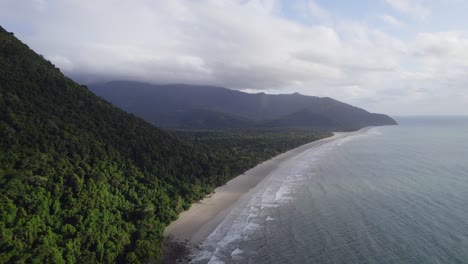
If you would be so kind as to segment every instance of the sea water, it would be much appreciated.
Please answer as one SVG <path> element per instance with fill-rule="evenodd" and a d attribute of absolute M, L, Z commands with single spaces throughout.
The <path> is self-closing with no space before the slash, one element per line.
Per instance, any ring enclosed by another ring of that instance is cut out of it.
<path fill-rule="evenodd" d="M 340 139 L 309 150 L 281 164 L 279 168 L 247 194 L 243 196 L 223 222 L 208 238 L 194 256 L 193 263 L 396 263 L 468 263 L 468 118 L 399 118 L 400 125 L 374 128 L 365 133 Z"/>

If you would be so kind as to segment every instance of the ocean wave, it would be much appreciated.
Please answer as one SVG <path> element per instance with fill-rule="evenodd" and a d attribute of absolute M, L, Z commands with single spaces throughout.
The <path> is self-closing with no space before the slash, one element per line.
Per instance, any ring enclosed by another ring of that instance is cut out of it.
<path fill-rule="evenodd" d="M 242 258 L 248 257 L 249 252 L 245 252 L 240 245 L 244 242 L 255 239 L 255 235 L 260 234 L 265 231 L 265 227 L 268 222 L 277 219 L 271 216 L 276 215 L 279 207 L 294 202 L 294 194 L 296 190 L 312 177 L 315 175 L 312 169 L 330 151 L 341 145 L 348 140 L 358 136 L 351 136 L 324 144 L 306 151 L 284 162 L 263 181 L 247 194 L 242 197 L 224 220 L 206 240 L 202 243 L 200 251 L 196 253 L 192 263 L 223 263 L 222 260 L 229 260 L 228 262 L 242 263 Z"/>

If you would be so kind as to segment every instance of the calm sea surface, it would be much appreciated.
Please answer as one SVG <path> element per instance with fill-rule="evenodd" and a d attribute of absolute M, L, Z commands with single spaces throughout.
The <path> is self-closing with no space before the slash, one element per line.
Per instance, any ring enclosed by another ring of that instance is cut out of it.
<path fill-rule="evenodd" d="M 335 141 L 306 152 L 282 164 L 280 168 L 242 199 L 226 219 L 201 247 L 201 251 L 196 255 L 195 263 L 401 263 L 468 263 L 468 118 L 399 118 L 400 126 L 375 128 L 364 134 Z"/>

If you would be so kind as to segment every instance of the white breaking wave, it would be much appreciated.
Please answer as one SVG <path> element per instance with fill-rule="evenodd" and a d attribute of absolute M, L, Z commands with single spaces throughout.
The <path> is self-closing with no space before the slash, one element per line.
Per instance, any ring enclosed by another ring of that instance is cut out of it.
<path fill-rule="evenodd" d="M 264 229 L 267 222 L 276 220 L 271 215 L 271 210 L 294 201 L 294 191 L 316 174 L 311 172 L 313 167 L 329 152 L 357 137 L 362 136 L 359 134 L 332 141 L 310 149 L 280 164 L 278 168 L 248 193 L 241 198 L 224 220 L 208 238 L 203 243 L 193 259 L 191 263 L 226 263 L 222 260 L 229 260 L 228 262 L 241 263 L 244 255 L 256 253 L 252 252 L 245 252 L 239 246 L 240 242 L 249 241 L 260 230 Z"/>
<path fill-rule="evenodd" d="M 380 127 L 376 127 L 371 129 L 367 132 L 367 135 L 371 135 L 369 136 L 376 135 L 382 135 L 383 133 L 382 128 Z"/>

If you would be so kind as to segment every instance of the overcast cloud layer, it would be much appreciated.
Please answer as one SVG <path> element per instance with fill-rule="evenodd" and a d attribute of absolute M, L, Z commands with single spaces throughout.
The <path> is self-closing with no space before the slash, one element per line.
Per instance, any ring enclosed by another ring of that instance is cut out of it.
<path fill-rule="evenodd" d="M 468 34 L 464 27 L 468 21 L 460 10 L 468 10 L 468 3 L 460 0 L 359 0 L 355 1 L 283 0 L 103 0 L 0 0 L 0 24 L 54 63 L 67 74 L 97 80 L 128 79 L 159 83 L 178 83 L 218 85 L 251 92 L 287 93 L 296 92 L 309 95 L 328 96 L 378 112 L 400 115 L 435 114 L 468 114 Z"/>

